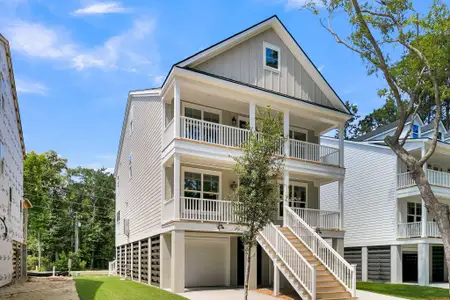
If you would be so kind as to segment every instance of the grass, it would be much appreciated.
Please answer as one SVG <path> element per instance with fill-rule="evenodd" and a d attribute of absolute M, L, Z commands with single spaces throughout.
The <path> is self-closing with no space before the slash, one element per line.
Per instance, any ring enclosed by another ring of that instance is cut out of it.
<path fill-rule="evenodd" d="M 431 287 L 403 284 L 376 283 L 373 282 L 357 282 L 357 289 L 371 292 L 403 298 L 416 300 L 429 299 L 449 299 L 449 290 L 447 289 Z"/>
<path fill-rule="evenodd" d="M 186 298 L 176 295 L 158 288 L 127 280 L 122 280 L 118 277 L 98 276 L 88 276 L 84 277 L 74 277 L 77 292 L 81 300 L 119 300 L 123 299 L 136 300 L 145 300 L 149 299 L 156 300 L 186 300 Z"/>

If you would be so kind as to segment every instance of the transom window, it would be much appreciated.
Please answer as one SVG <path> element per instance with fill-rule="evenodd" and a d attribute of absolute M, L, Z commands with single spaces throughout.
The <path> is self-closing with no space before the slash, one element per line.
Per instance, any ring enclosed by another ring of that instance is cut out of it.
<path fill-rule="evenodd" d="M 267 68 L 272 69 L 270 70 L 280 71 L 280 48 L 265 42 L 263 43 L 264 49 L 264 67 Z"/>
<path fill-rule="evenodd" d="M 306 208 L 307 206 L 307 187 L 306 185 L 302 185 L 299 183 L 293 185 L 289 185 L 289 199 L 288 203 L 289 207 L 300 208 Z M 283 206 L 284 190 L 284 186 L 285 185 L 281 184 L 279 185 L 280 189 L 280 196 L 279 213 L 279 217 L 283 217 Z"/>
<path fill-rule="evenodd" d="M 422 212 L 422 208 L 421 203 L 414 203 L 408 202 L 407 205 L 407 222 L 410 223 L 417 222 L 421 222 Z"/>

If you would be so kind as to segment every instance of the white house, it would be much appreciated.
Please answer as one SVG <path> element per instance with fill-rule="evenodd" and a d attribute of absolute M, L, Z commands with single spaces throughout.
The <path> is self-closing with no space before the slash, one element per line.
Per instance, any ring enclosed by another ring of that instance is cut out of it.
<path fill-rule="evenodd" d="M 26 209 L 31 207 L 30 201 L 23 199 L 23 160 L 26 154 L 25 149 L 21 124 L 17 95 L 15 85 L 10 49 L 8 41 L 0 34 L 0 287 L 12 282 L 26 277 Z"/>
<path fill-rule="evenodd" d="M 173 65 L 161 88 L 129 92 L 115 170 L 117 187 L 116 204 L 116 256 L 117 272 L 120 276 L 182 293 L 186 288 L 216 286 L 239 286 L 244 284 L 244 255 L 239 233 L 243 229 L 237 226 L 232 204 L 227 197 L 238 184 L 236 175 L 232 171 L 234 161 L 231 156 L 241 155 L 240 147 L 255 127 L 257 108 L 270 105 L 273 110 L 283 113 L 285 141 L 280 140 L 280 155 L 286 155 L 284 174 L 280 179 L 280 207 L 271 224 L 261 234 L 251 268 L 250 287 L 273 286 L 276 293 L 281 286 L 294 288 L 304 299 L 340 297 L 346 299 L 355 294 L 356 271 L 332 247 L 343 253 L 343 183 L 345 172 L 343 165 L 343 138 L 339 147 L 328 147 L 320 144 L 319 135 L 336 128 L 342 131 L 346 120 L 350 117 L 348 110 L 277 17 L 273 16 Z M 333 211 L 321 211 L 320 186 L 337 181 L 341 192 L 334 200 L 339 207 Z M 322 238 L 330 239 L 330 244 Z"/>
<path fill-rule="evenodd" d="M 444 259 L 444 252 L 438 228 L 424 206 L 418 189 L 415 185 L 404 163 L 399 160 L 392 150 L 385 145 L 383 140 L 386 135 L 393 134 L 399 122 L 394 123 L 381 127 L 353 141 L 345 141 L 346 165 L 345 194 L 345 257 L 348 261 L 358 264 L 357 273 L 360 281 L 385 281 L 394 283 L 415 282 L 424 285 L 434 282 L 447 282 L 447 270 Z M 439 140 L 435 153 L 425 167 L 434 192 L 441 202 L 450 203 L 450 145 L 447 131 L 441 122 Z M 419 117 L 408 121 L 403 136 L 412 125 L 411 135 L 404 147 L 417 158 L 421 158 L 430 146 L 434 124 L 424 125 L 421 119 Z M 322 206 L 331 209 L 337 206 L 333 202 L 336 187 L 332 184 L 321 187 Z M 321 138 L 323 145 L 334 146 L 338 145 L 337 139 Z"/>

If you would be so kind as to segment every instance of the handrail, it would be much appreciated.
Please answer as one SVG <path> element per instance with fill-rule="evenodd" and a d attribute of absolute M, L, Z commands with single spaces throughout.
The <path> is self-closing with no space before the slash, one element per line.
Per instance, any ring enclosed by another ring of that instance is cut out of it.
<path fill-rule="evenodd" d="M 339 223 L 340 213 L 337 211 L 331 211 L 315 209 L 307 208 L 299 208 L 291 206 L 291 209 L 305 221 L 309 226 L 313 227 L 317 227 L 323 229 L 331 229 L 335 230 L 340 229 Z"/>
<path fill-rule="evenodd" d="M 325 163 L 335 165 L 339 165 L 339 157 L 340 149 L 336 148 L 299 140 L 289 139 L 289 156 L 292 157 L 304 160 L 313 161 L 321 163 Z"/>
<path fill-rule="evenodd" d="M 425 172 L 427 175 L 428 180 L 431 185 L 446 187 L 450 188 L 450 173 L 439 171 L 431 170 L 427 169 Z M 403 188 L 407 187 L 416 186 L 416 184 L 412 176 L 411 172 L 405 172 L 397 174 L 398 188 Z"/>
<path fill-rule="evenodd" d="M 308 294 L 314 299 L 316 295 L 316 271 L 315 266 L 311 265 L 292 244 L 276 226 L 272 223 L 270 223 L 259 233 L 273 249 L 289 270 L 302 285 Z"/>
<path fill-rule="evenodd" d="M 354 297 L 356 294 L 356 268 L 343 259 L 342 257 L 305 222 L 290 208 L 286 207 L 286 224 L 292 231 L 312 252 L 322 263 L 344 286 Z"/>
<path fill-rule="evenodd" d="M 238 209 L 243 205 L 240 203 L 234 203 L 231 201 L 208 199 L 198 198 L 184 197 L 180 197 L 180 218 L 183 219 L 201 221 L 201 222 L 206 221 L 218 222 L 231 223 L 238 223 L 240 217 L 235 213 L 236 205 Z"/>

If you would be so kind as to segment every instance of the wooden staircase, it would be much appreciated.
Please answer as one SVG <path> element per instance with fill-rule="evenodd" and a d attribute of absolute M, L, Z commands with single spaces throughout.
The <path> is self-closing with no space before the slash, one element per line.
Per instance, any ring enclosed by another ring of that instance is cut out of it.
<path fill-rule="evenodd" d="M 316 299 L 343 300 L 353 300 L 358 298 L 352 297 L 350 291 L 349 293 L 346 289 L 338 280 L 319 260 L 296 236 L 288 227 L 280 227 L 280 231 L 307 261 L 312 265 L 314 264 L 316 267 Z"/>

